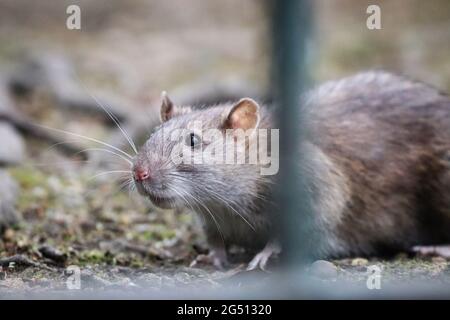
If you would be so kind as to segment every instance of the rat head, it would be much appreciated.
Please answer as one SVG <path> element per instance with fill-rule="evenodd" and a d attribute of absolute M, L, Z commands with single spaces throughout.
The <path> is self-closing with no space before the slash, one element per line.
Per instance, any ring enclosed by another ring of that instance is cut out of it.
<path fill-rule="evenodd" d="M 260 108 L 254 100 L 247 98 L 242 99 L 236 103 L 195 110 L 188 107 L 176 106 L 163 91 L 160 114 L 161 125 L 157 127 L 143 146 L 134 160 L 133 170 L 133 178 L 140 194 L 147 197 L 157 206 L 165 208 L 186 206 L 201 208 L 213 203 L 228 202 L 241 203 L 245 196 L 257 193 L 259 176 L 258 165 L 249 163 L 249 145 L 255 138 L 260 122 Z"/>

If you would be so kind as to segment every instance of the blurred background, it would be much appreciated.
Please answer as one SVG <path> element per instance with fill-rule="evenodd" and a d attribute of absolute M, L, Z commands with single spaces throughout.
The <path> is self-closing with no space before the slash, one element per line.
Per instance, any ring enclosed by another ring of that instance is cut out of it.
<path fill-rule="evenodd" d="M 156 288 L 180 284 L 200 283 L 221 286 L 230 274 L 213 270 L 209 265 L 186 267 L 197 256 L 208 252 L 203 240 L 195 230 L 189 214 L 157 211 L 136 195 L 128 192 L 128 174 L 122 172 L 106 173 L 130 169 L 119 157 L 92 148 L 100 148 L 93 141 L 36 125 L 65 130 L 104 141 L 130 151 L 120 133 L 99 105 L 104 105 L 118 117 L 137 144 L 142 143 L 158 121 L 160 91 L 167 90 L 175 103 L 199 105 L 250 96 L 263 101 L 271 101 L 271 56 L 270 9 L 265 1 L 138 0 L 54 1 L 0 0 L 0 231 L 0 258 L 20 256 L 8 279 L 0 281 L 0 292 L 11 290 L 42 290 L 65 287 L 61 268 L 71 264 L 82 266 L 87 285 L 94 287 L 139 281 Z M 418 0 L 374 1 L 349 0 L 329 1 L 314 1 L 313 40 L 309 67 L 313 81 L 319 83 L 369 69 L 380 68 L 410 76 L 450 93 L 450 2 L 446 0 L 422 1 Z M 367 6 L 376 3 L 381 7 L 382 30 L 367 30 Z M 68 30 L 66 8 L 74 3 L 81 8 L 81 30 Z M 443 262 L 426 259 L 408 267 L 424 272 L 441 272 Z M 339 274 L 359 282 L 357 266 L 368 262 L 336 261 L 338 268 L 356 272 Z M 397 261 L 392 261 L 393 278 L 400 280 L 407 276 Z"/>

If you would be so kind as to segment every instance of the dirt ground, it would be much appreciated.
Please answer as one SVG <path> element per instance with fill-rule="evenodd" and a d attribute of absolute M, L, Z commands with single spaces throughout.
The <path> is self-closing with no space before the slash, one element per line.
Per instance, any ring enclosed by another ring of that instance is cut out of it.
<path fill-rule="evenodd" d="M 80 269 L 81 291 L 92 292 L 113 290 L 123 292 L 141 289 L 158 291 L 197 288 L 210 289 L 252 287 L 251 275 L 246 274 L 244 265 L 235 264 L 230 270 L 220 271 L 207 264 L 190 265 L 198 256 L 207 253 L 206 243 L 196 228 L 192 213 L 157 210 L 128 187 L 128 173 L 103 174 L 109 169 L 103 162 L 112 162 L 114 170 L 128 170 L 112 156 L 103 156 L 88 162 L 62 155 L 57 149 L 35 139 L 27 139 L 27 158 L 23 164 L 7 169 L 19 184 L 21 190 L 17 206 L 22 218 L 18 224 L 6 230 L 0 238 L 0 298 L 24 297 L 52 292 L 68 292 L 68 282 L 72 274 L 69 265 Z M 195 1 L 184 2 L 132 1 L 127 6 L 120 1 L 79 2 L 86 8 L 86 23 L 82 32 L 68 31 L 64 26 L 65 2 L 40 1 L 39 7 L 28 2 L 3 0 L 0 4 L 0 62 L 3 70 L 10 70 L 25 53 L 54 52 L 71 58 L 87 87 L 113 91 L 136 104 L 136 108 L 126 111 L 148 113 L 162 90 L 174 90 L 186 84 L 242 79 L 264 91 L 269 82 L 268 65 L 270 59 L 267 41 L 267 15 L 255 0 L 242 5 L 240 1 L 215 2 Z M 447 1 L 438 1 L 423 9 L 410 4 L 396 11 L 397 5 L 386 4 L 386 23 L 381 34 L 371 34 L 357 26 L 365 5 L 356 5 L 356 1 L 342 1 L 344 9 L 319 1 L 317 37 L 320 50 L 313 68 L 314 78 L 318 80 L 331 79 L 360 70 L 379 67 L 412 75 L 446 90 L 450 90 L 450 13 Z M 403 284 L 419 280 L 444 285 L 450 284 L 450 261 L 437 255 L 418 255 L 410 253 L 401 253 L 390 259 L 382 259 L 377 257 L 344 259 L 316 265 L 308 269 L 307 274 L 324 283 L 348 282 L 362 288 L 366 286 L 369 266 L 381 266 L 382 284 Z M 100 139 L 110 137 L 112 130 L 93 118 L 72 115 L 35 96 L 31 102 L 21 102 L 22 109 L 41 123 L 85 134 Z M 269 282 L 272 274 L 258 271 L 257 278 Z M 33 10 L 31 15 L 21 14 L 24 10 Z"/>

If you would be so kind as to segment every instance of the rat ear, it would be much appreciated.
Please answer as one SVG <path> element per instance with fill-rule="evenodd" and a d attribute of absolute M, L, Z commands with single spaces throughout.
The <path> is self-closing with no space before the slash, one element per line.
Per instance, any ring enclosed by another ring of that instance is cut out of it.
<path fill-rule="evenodd" d="M 252 99 L 248 98 L 243 98 L 236 103 L 231 109 L 228 114 L 226 118 L 224 127 L 227 129 L 242 129 L 244 130 L 257 128 L 259 124 L 260 120 L 260 107 L 257 102 Z"/>
<path fill-rule="evenodd" d="M 192 109 L 189 107 L 181 107 L 175 106 L 173 102 L 171 101 L 166 92 L 167 91 L 163 91 L 161 94 L 162 104 L 161 102 L 160 117 L 161 122 L 165 122 L 178 115 L 189 113 Z"/>
<path fill-rule="evenodd" d="M 160 114 L 160 118 L 161 122 L 165 122 L 171 118 L 172 118 L 175 110 L 175 107 L 173 103 L 168 96 L 165 90 L 161 94 L 161 98 L 162 102 L 161 103 Z"/>

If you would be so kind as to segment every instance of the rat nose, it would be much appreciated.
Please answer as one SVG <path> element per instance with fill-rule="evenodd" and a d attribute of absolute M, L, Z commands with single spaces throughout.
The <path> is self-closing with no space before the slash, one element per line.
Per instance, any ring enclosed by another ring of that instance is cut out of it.
<path fill-rule="evenodd" d="M 149 170 L 142 167 L 138 167 L 134 169 L 134 176 L 137 181 L 142 181 L 146 180 L 150 178 Z"/>

